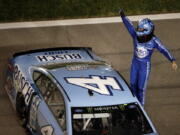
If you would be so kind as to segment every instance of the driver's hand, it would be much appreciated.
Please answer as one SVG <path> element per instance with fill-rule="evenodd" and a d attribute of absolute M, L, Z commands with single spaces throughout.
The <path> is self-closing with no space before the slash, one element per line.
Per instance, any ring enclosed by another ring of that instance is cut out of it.
<path fill-rule="evenodd" d="M 176 71 L 178 67 L 178 66 L 174 60 L 172 63 L 172 69 Z"/>
<path fill-rule="evenodd" d="M 123 9 L 121 9 L 120 8 L 119 13 L 121 17 L 125 17 L 125 14 Z"/>

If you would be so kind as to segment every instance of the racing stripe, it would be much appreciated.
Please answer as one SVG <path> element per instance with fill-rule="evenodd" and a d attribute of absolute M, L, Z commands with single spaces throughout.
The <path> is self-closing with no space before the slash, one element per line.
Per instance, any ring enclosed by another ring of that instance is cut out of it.
<path fill-rule="evenodd" d="M 142 103 L 144 106 L 145 102 L 145 96 L 147 84 L 149 76 L 150 70 L 150 62 L 147 62 L 146 71 L 146 77 L 145 82 L 143 88 L 143 103 Z"/>

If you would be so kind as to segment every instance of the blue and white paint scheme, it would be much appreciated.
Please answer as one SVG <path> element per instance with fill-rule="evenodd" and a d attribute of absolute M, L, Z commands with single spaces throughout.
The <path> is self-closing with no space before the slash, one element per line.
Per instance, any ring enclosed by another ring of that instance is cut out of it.
<path fill-rule="evenodd" d="M 20 119 L 24 122 L 24 126 L 29 129 L 30 133 L 33 135 L 76 135 L 73 124 L 79 119 L 87 117 L 88 120 L 83 127 L 84 132 L 92 118 L 103 118 L 110 117 L 111 113 L 118 109 L 121 111 L 129 106 L 135 106 L 139 109 L 141 114 L 146 121 L 149 130 L 145 135 L 157 135 L 157 132 L 149 118 L 144 110 L 141 106 L 136 97 L 133 96 L 127 84 L 119 73 L 99 57 L 94 54 L 90 48 L 83 48 L 78 47 L 74 48 L 55 48 L 30 51 L 15 54 L 10 60 L 8 65 L 7 78 L 5 87 L 12 103 L 17 112 L 20 114 Z M 94 109 L 94 116 L 90 114 L 78 114 L 85 112 L 91 113 Z M 102 110 L 109 112 L 102 113 Z"/>

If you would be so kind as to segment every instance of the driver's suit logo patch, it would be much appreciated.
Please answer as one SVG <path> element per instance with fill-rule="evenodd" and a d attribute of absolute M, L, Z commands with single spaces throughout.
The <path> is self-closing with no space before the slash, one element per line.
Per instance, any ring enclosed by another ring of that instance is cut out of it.
<path fill-rule="evenodd" d="M 138 46 L 136 52 L 137 57 L 140 58 L 146 58 L 144 57 L 148 56 L 149 52 L 148 51 L 145 47 L 141 46 Z"/>

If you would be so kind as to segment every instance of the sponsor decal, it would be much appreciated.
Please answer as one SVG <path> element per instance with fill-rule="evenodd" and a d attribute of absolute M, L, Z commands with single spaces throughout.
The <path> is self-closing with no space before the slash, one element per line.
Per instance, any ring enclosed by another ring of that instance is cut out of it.
<path fill-rule="evenodd" d="M 35 57 L 37 58 L 39 62 L 48 62 L 53 61 L 68 60 L 76 60 L 84 58 L 78 53 L 65 53 L 67 54 L 62 54 L 48 55 L 39 55 Z"/>
<path fill-rule="evenodd" d="M 67 68 L 66 69 L 70 71 L 84 70 L 88 69 L 88 65 L 69 65 L 65 67 Z"/>
<path fill-rule="evenodd" d="M 70 53 L 66 50 L 63 50 L 59 51 L 54 51 L 44 52 L 45 55 L 50 55 L 61 54 Z"/>
<path fill-rule="evenodd" d="M 114 110 L 118 110 L 119 109 L 118 106 L 105 106 L 101 107 L 96 107 L 92 109 L 94 109 L 93 112 L 104 112 L 105 110 L 105 112 Z"/>
<path fill-rule="evenodd" d="M 91 113 L 89 114 L 96 113 L 104 113 L 117 111 L 121 110 L 124 111 L 128 105 L 129 104 L 122 104 L 120 105 L 106 106 L 89 107 L 73 107 L 72 109 L 72 113 L 79 114 L 86 114 Z"/>
<path fill-rule="evenodd" d="M 149 53 L 147 49 L 145 47 L 141 46 L 137 46 L 137 48 L 136 53 L 139 58 L 145 58 Z"/>
<path fill-rule="evenodd" d="M 15 65 L 13 77 L 16 91 L 18 91 L 22 92 L 23 95 L 25 99 L 25 104 L 28 105 L 29 105 L 29 103 L 33 93 L 34 93 L 34 89 L 32 88 L 30 84 L 25 78 L 22 71 L 20 69 L 18 65 Z"/>
<path fill-rule="evenodd" d="M 111 93 L 110 89 L 118 90 L 122 90 L 121 86 L 120 85 L 116 79 L 117 78 L 112 77 L 108 77 L 96 76 L 91 76 L 87 78 L 75 77 L 77 78 L 65 78 L 68 83 L 76 85 L 81 87 L 86 88 L 89 90 L 91 90 L 98 93 L 106 95 L 112 95 L 112 91 Z"/>

